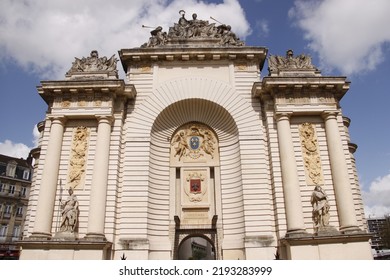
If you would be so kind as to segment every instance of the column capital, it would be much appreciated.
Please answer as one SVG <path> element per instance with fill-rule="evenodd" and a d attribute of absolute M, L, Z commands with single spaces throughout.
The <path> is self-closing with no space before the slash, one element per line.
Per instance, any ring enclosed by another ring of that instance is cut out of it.
<path fill-rule="evenodd" d="M 339 111 L 331 110 L 326 110 L 328 111 L 324 111 L 321 115 L 322 117 L 325 121 L 329 119 L 335 119 L 339 113 Z"/>
<path fill-rule="evenodd" d="M 64 125 L 66 123 L 67 119 L 65 116 L 66 115 L 52 115 L 48 116 L 48 119 L 53 123 L 61 124 Z"/>
<path fill-rule="evenodd" d="M 285 120 L 289 120 L 293 113 L 292 111 L 288 111 L 286 112 L 276 112 L 274 116 L 277 122 L 278 121 Z"/>
<path fill-rule="evenodd" d="M 109 115 L 95 115 L 95 118 L 99 121 L 97 122 L 101 123 L 105 122 L 110 124 L 110 125 L 112 124 L 114 119 L 113 116 Z"/>

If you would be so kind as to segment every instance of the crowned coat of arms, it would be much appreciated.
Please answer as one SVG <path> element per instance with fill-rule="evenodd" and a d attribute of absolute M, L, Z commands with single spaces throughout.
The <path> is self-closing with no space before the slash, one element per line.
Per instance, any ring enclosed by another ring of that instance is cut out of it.
<path fill-rule="evenodd" d="M 185 127 L 176 132 L 172 139 L 171 144 L 174 150 L 172 155 L 180 161 L 184 159 L 195 160 L 202 158 L 208 157 L 212 159 L 214 158 L 215 148 L 216 144 L 216 140 L 213 132 L 205 126 L 192 124 Z"/>

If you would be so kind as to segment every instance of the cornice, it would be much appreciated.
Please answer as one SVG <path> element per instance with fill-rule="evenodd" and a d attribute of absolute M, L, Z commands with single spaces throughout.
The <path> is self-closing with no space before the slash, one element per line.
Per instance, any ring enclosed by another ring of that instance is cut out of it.
<path fill-rule="evenodd" d="M 59 97 L 65 95 L 77 95 L 82 94 L 86 95 L 94 93 L 98 93 L 111 95 L 112 94 L 116 96 L 120 95 L 124 96 L 129 99 L 135 98 L 136 94 L 136 90 L 133 84 L 125 84 L 124 80 L 119 80 L 115 79 L 111 80 L 103 79 L 105 80 L 72 80 L 50 81 L 42 81 L 40 86 L 37 87 L 38 92 L 48 105 L 54 98 Z"/>
<path fill-rule="evenodd" d="M 252 95 L 261 99 L 269 99 L 270 96 L 274 98 L 278 96 L 278 94 L 283 94 L 289 91 L 304 93 L 317 92 L 324 92 L 333 94 L 337 100 L 341 100 L 350 87 L 350 82 L 346 81 L 346 77 L 341 76 L 337 77 L 325 76 L 327 77 L 320 76 L 318 77 L 267 77 L 263 78 L 262 82 L 255 82 L 252 88 Z"/>
<path fill-rule="evenodd" d="M 163 46 L 165 47 L 146 48 L 120 49 L 119 54 L 125 73 L 129 66 L 142 62 L 148 64 L 165 61 L 169 62 L 180 61 L 224 61 L 247 60 L 252 60 L 259 64 L 261 69 L 263 66 L 269 49 L 263 47 L 197 47 L 173 46 Z"/>

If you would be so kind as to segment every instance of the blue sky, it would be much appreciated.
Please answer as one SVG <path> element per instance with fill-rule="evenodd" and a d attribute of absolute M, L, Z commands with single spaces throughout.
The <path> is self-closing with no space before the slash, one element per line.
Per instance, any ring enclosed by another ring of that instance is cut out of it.
<path fill-rule="evenodd" d="M 23 1 L 1 0 L 0 5 L 0 117 L 2 124 L 0 131 L 0 153 L 18 157 L 26 157 L 30 149 L 36 145 L 36 124 L 44 118 L 47 106 L 35 90 L 41 80 L 62 79 L 76 57 L 88 56 L 92 49 L 97 49 L 100 55 L 109 57 L 120 49 L 138 47 L 148 40 L 150 30 L 141 28 L 142 24 L 153 26 L 161 25 L 166 31 L 179 17 L 179 10 L 184 9 L 188 15 L 197 13 L 199 19 L 210 20 L 211 16 L 224 23 L 230 24 L 234 32 L 250 46 L 266 46 L 270 54 L 284 55 L 287 49 L 293 49 L 296 55 L 303 53 L 312 56 L 313 64 L 322 70 L 324 76 L 347 76 L 352 86 L 341 102 L 343 114 L 352 120 L 350 128 L 351 140 L 359 146 L 355 156 L 367 214 L 380 216 L 390 212 L 390 148 L 389 111 L 390 97 L 387 82 L 390 76 L 390 7 L 390 0 L 299 0 L 295 1 L 251 0 L 200 1 L 192 0 L 114 0 L 110 1 L 102 0 L 37 0 Z M 269 74 L 265 65 L 262 76 Z"/>

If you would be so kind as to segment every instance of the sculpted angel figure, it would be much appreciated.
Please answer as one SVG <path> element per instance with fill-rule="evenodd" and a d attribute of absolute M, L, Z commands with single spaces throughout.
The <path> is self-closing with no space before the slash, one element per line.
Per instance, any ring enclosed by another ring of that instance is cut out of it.
<path fill-rule="evenodd" d="M 181 133 L 176 134 L 175 139 L 174 137 L 172 145 L 176 145 L 174 147 L 176 152 L 174 156 L 179 156 L 179 161 L 180 161 L 182 157 L 186 155 L 187 151 L 189 148 L 187 141 L 186 136 L 184 131 L 179 132 Z"/>
<path fill-rule="evenodd" d="M 211 158 L 213 158 L 214 146 L 215 141 L 214 141 L 213 137 L 209 131 L 205 131 L 202 136 L 204 137 L 204 139 L 202 143 L 201 148 L 203 148 L 204 152 L 205 152 L 211 156 Z"/>

